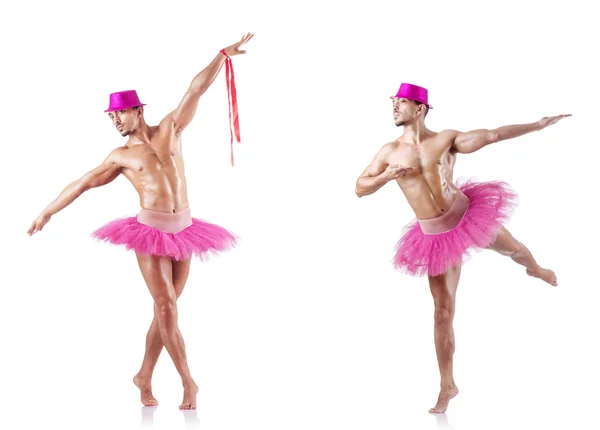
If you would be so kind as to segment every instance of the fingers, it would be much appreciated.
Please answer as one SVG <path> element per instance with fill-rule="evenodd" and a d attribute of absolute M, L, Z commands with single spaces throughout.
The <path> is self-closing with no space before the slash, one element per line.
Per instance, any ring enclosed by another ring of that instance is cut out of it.
<path fill-rule="evenodd" d="M 240 45 L 248 42 L 254 35 L 255 34 L 249 33 L 245 34 L 247 35 L 242 36 L 240 42 L 238 42 Z"/>
<path fill-rule="evenodd" d="M 27 233 L 31 236 L 32 235 L 38 231 L 37 224 L 35 221 L 34 222 L 30 227 Z"/>
<path fill-rule="evenodd" d="M 416 169 L 412 168 L 414 167 L 404 167 L 400 166 L 398 167 L 394 167 L 393 168 L 391 164 L 392 169 L 391 167 L 390 171 L 391 177 L 395 179 L 404 176 L 409 173 Z M 399 165 L 394 165 L 397 166 Z"/>
<path fill-rule="evenodd" d="M 550 124 L 554 124 L 556 123 L 560 120 L 565 118 L 568 117 L 573 116 L 570 114 L 562 114 L 564 115 L 559 115 L 551 118 L 549 122 Z"/>
<path fill-rule="evenodd" d="M 563 115 L 559 115 L 550 117 L 545 117 L 539 122 L 541 123 L 543 128 L 547 127 L 551 125 L 555 124 L 562 119 L 572 116 L 572 114 L 561 114 Z"/>

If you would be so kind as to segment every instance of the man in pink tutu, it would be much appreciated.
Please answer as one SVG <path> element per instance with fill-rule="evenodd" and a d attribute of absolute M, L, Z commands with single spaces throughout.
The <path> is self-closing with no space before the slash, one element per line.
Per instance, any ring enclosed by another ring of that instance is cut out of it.
<path fill-rule="evenodd" d="M 435 343 L 441 379 L 441 388 L 437 403 L 430 413 L 444 413 L 450 400 L 459 393 L 453 377 L 454 332 L 453 325 L 456 292 L 462 265 L 471 250 L 488 248 L 508 257 L 525 267 L 528 275 L 539 278 L 556 287 L 557 281 L 554 272 L 539 265 L 526 246 L 515 239 L 503 226 L 508 220 L 516 204 L 516 193 L 502 181 L 486 182 L 468 181 L 457 186 L 453 181 L 453 170 L 457 154 L 472 153 L 493 143 L 541 130 L 570 115 L 546 117 L 535 123 L 505 126 L 492 130 L 483 129 L 466 132 L 446 130 L 437 133 L 426 128 L 424 120 L 430 109 L 427 89 L 415 85 L 403 83 L 393 98 L 393 117 L 397 126 L 405 126 L 403 135 L 382 147 L 369 165 L 357 180 L 356 194 L 361 197 L 374 193 L 392 179 L 396 181 L 416 216 L 416 220 L 405 227 L 403 235 L 397 244 L 393 261 L 395 268 L 415 276 L 427 275 L 435 307 Z"/>
<path fill-rule="evenodd" d="M 180 409 L 195 409 L 198 388 L 189 370 L 183 338 L 178 327 L 177 299 L 182 292 L 188 277 L 191 257 L 195 255 L 201 259 L 227 250 L 236 245 L 236 236 L 220 226 L 192 217 L 188 203 L 187 190 L 182 153 L 181 134 L 193 119 L 200 99 L 215 79 L 225 62 L 230 62 L 230 56 L 247 53 L 239 49 L 254 36 L 249 33 L 239 41 L 220 51 L 207 67 L 195 76 L 179 105 L 156 126 L 148 126 L 144 118 L 144 108 L 135 91 L 126 91 L 110 94 L 110 107 L 105 111 L 120 134 L 129 138 L 124 146 L 114 149 L 100 165 L 69 185 L 33 222 L 28 232 L 29 236 L 41 230 L 52 216 L 70 204 L 85 191 L 108 184 L 121 174 L 129 180 L 139 194 L 141 209 L 137 216 L 115 220 L 94 232 L 93 237 L 134 251 L 144 279 L 154 300 L 154 318 L 147 334 L 145 355 L 140 370 L 133 380 L 140 390 L 142 403 L 148 407 L 158 404 L 152 393 L 151 382 L 153 371 L 164 345 L 182 379 L 183 387 L 183 399 Z"/>

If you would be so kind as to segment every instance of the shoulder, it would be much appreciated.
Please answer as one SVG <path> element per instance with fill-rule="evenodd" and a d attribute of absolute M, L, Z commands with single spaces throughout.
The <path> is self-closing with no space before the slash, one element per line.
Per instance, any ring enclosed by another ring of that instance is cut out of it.
<path fill-rule="evenodd" d="M 375 157 L 376 160 L 380 162 L 386 162 L 387 159 L 389 155 L 397 149 L 399 144 L 396 140 L 392 142 L 388 142 L 381 146 Z"/>
<path fill-rule="evenodd" d="M 438 138 L 443 139 L 447 139 L 456 137 L 457 134 L 459 134 L 459 131 L 452 129 L 445 129 L 437 133 Z"/>
<path fill-rule="evenodd" d="M 379 153 L 382 155 L 387 155 L 392 152 L 398 148 L 400 144 L 398 140 L 390 142 L 384 144 L 380 149 Z"/>
<path fill-rule="evenodd" d="M 438 134 L 434 138 L 437 143 L 442 146 L 447 147 L 452 146 L 456 138 L 460 133 L 459 131 L 452 129 L 445 129 L 437 133 Z"/>
<path fill-rule="evenodd" d="M 452 144 L 457 137 L 461 132 L 457 130 L 451 129 L 446 129 L 438 133 L 438 140 L 445 143 L 450 144 Z"/>
<path fill-rule="evenodd" d="M 150 128 L 154 134 L 158 134 L 162 135 L 174 133 L 178 135 L 180 131 L 177 127 L 175 117 L 172 112 L 164 117 L 157 126 L 151 126 Z"/>
<path fill-rule="evenodd" d="M 175 117 L 173 113 L 174 112 L 171 112 L 165 116 L 160 122 L 158 126 L 153 126 L 150 128 L 162 129 L 166 127 L 167 127 L 171 128 L 175 126 Z"/>
<path fill-rule="evenodd" d="M 126 145 L 122 145 L 124 146 L 117 147 L 110 151 L 105 160 L 106 165 L 107 164 L 116 164 L 120 165 L 121 164 L 124 157 L 128 148 Z"/>

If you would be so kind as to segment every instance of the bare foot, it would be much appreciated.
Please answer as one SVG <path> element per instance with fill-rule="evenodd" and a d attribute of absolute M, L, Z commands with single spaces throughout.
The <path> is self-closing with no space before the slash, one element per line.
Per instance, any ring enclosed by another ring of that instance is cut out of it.
<path fill-rule="evenodd" d="M 184 384 L 184 394 L 182 403 L 179 408 L 183 410 L 196 409 L 196 396 L 198 392 L 198 387 L 193 381 L 188 384 Z"/>
<path fill-rule="evenodd" d="M 157 406 L 158 404 L 157 400 L 154 397 L 151 390 L 151 386 L 150 379 L 142 378 L 138 373 L 133 379 L 134 384 L 140 389 L 141 401 L 144 406 Z"/>
<path fill-rule="evenodd" d="M 536 271 L 531 271 L 527 268 L 526 273 L 531 276 L 541 279 L 549 284 L 553 286 L 557 286 L 557 277 L 553 271 L 548 269 L 541 268 Z"/>
<path fill-rule="evenodd" d="M 448 407 L 449 401 L 457 395 L 459 391 L 456 385 L 441 389 L 438 399 L 438 401 L 435 407 L 429 410 L 429 413 L 445 413 Z"/>

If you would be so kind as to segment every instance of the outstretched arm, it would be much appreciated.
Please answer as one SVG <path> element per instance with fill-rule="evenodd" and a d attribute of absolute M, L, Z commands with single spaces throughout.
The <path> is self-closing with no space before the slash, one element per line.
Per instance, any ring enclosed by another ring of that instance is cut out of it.
<path fill-rule="evenodd" d="M 482 129 L 465 132 L 456 132 L 452 146 L 455 151 L 459 153 L 472 153 L 488 145 L 493 143 L 518 137 L 531 132 L 541 130 L 557 122 L 562 119 L 571 116 L 571 114 L 551 117 L 545 117 L 536 122 L 527 124 L 510 125 L 490 130 L 486 129 Z"/>
<path fill-rule="evenodd" d="M 387 157 L 393 148 L 393 143 L 388 143 L 382 147 L 371 163 L 363 172 L 357 180 L 355 192 L 359 198 L 368 195 L 372 194 L 378 190 L 391 180 L 399 178 L 414 169 L 412 168 L 406 168 L 396 165 L 389 165 L 387 162 Z"/>
<path fill-rule="evenodd" d="M 82 194 L 89 189 L 105 185 L 111 182 L 121 173 L 121 169 L 114 159 L 112 153 L 101 165 L 90 171 L 77 180 L 68 185 L 53 202 L 50 203 L 32 223 L 28 231 L 29 236 L 35 233 L 42 230 L 45 224 L 50 220 L 51 216 L 63 209 L 74 201 Z"/>
<path fill-rule="evenodd" d="M 240 40 L 224 49 L 226 55 L 220 52 L 216 55 L 209 65 L 194 77 L 188 89 L 176 110 L 171 113 L 176 130 L 180 132 L 190 124 L 196 112 L 200 97 L 204 94 L 214 81 L 219 73 L 227 57 L 246 53 L 247 52 L 239 49 L 242 45 L 248 42 L 254 35 L 249 33 Z"/>

